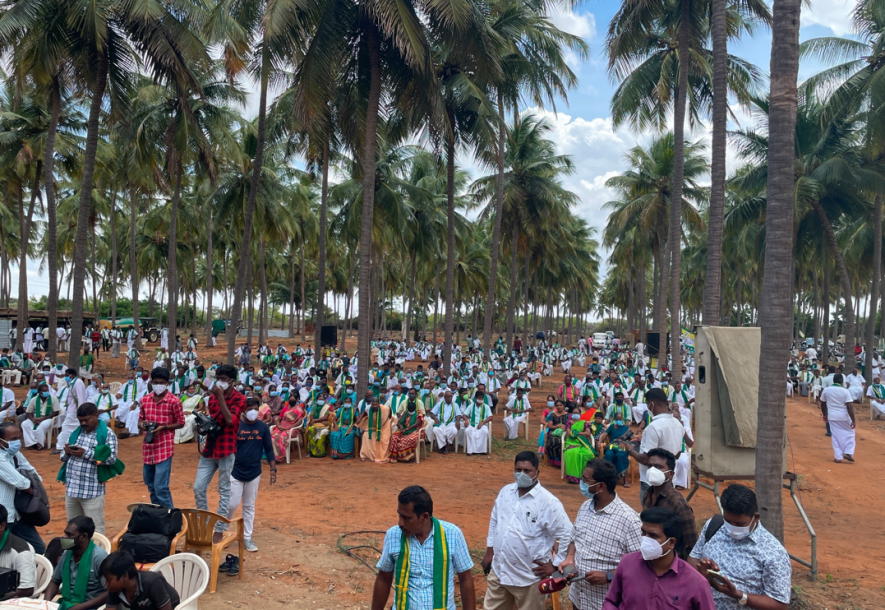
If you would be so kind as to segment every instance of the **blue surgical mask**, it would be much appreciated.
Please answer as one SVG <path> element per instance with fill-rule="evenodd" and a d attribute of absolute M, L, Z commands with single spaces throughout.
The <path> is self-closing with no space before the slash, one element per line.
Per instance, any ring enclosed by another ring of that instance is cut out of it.
<path fill-rule="evenodd" d="M 624 422 L 622 421 L 624 420 L 615 420 L 615 425 L 620 426 L 622 426 Z"/>
<path fill-rule="evenodd" d="M 8 446 L 6 450 L 10 455 L 14 455 L 18 453 L 21 448 L 21 441 L 17 439 L 18 440 L 8 441 L 7 444 Z"/>
<path fill-rule="evenodd" d="M 40 393 L 42 394 L 40 395 L 45 399 L 49 398 L 51 394 L 50 393 L 49 391 L 48 391 Z"/>
<path fill-rule="evenodd" d="M 279 395 L 279 392 L 273 391 L 269 394 L 273 397 L 275 397 Z"/>
<path fill-rule="evenodd" d="M 590 492 L 590 488 L 591 486 L 586 483 L 582 480 L 579 483 L 580 490 L 583 496 L 589 499 L 594 498 L 595 494 Z"/>

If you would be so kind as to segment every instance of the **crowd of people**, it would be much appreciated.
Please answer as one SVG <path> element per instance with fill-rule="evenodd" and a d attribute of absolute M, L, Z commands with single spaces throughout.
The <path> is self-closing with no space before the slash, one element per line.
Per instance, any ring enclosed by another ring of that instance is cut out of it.
<path fill-rule="evenodd" d="M 17 519 L 10 498 L 41 478 L 20 451 L 25 448 L 59 454 L 65 486 L 65 508 L 72 532 L 105 531 L 104 506 L 107 482 L 123 469 L 117 453 L 121 440 L 136 439 L 142 443 L 142 477 L 153 505 L 174 508 L 169 482 L 176 445 L 194 441 L 200 456 L 192 487 L 196 507 L 208 510 L 207 490 L 218 473 L 219 514 L 230 517 L 242 506 L 247 551 L 258 551 L 253 536 L 256 500 L 265 461 L 273 483 L 278 467 L 295 443 L 311 457 L 386 463 L 416 460 L 422 444 L 444 456 L 461 447 L 468 456 L 491 452 L 491 420 L 496 413 L 502 414 L 504 442 L 527 436 L 531 420 L 540 422 L 537 454 L 521 452 L 516 461 L 516 483 L 501 491 L 493 513 L 484 568 L 489 582 L 485 606 L 538 608 L 537 581 L 574 563 L 587 577 L 572 584 L 572 601 L 578 610 L 643 607 L 625 581 L 680 573 L 676 557 L 691 564 L 701 581 L 663 586 L 656 596 L 684 587 L 703 608 L 711 592 L 696 584 L 710 582 L 717 608 L 731 607 L 725 598 L 753 608 L 781 607 L 752 601 L 760 595 L 784 604 L 789 598 L 789 560 L 786 564 L 786 599 L 782 579 L 755 579 L 721 560 L 730 553 L 748 552 L 732 534 L 748 532 L 770 544 L 746 488 L 732 485 L 733 509 L 725 508 L 727 524 L 716 523 L 717 536 L 698 534 L 693 513 L 678 490 L 688 487 L 691 466 L 694 356 L 685 345 L 672 368 L 648 357 L 644 344 L 595 347 L 583 338 L 574 347 L 544 342 L 508 349 L 499 338 L 489 358 L 484 356 L 477 337 L 452 347 L 451 371 L 445 375 L 443 344 L 373 341 L 367 391 L 357 396 L 358 357 L 333 349 L 316 355 L 311 348 L 243 344 L 236 350 L 236 366 L 200 360 L 198 339 L 177 337 L 171 352 L 165 330 L 158 350 L 146 350 L 135 335 L 111 328 L 107 343 L 89 333 L 76 370 L 29 352 L 2 350 L 0 369 L 14 372 L 12 385 L 28 385 L 28 395 L 18 404 L 10 388 L 2 388 L 0 439 L 0 504 L 8 508 L 8 531 L 40 554 L 47 548 L 35 528 Z M 854 461 L 853 433 L 857 375 L 846 383 L 838 370 L 822 378 L 804 353 L 788 363 L 789 386 L 818 396 L 838 460 Z M 539 456 L 589 498 L 572 526 L 558 501 L 538 483 Z M 441 534 L 456 541 L 459 531 L 433 520 L 423 491 L 399 506 L 411 504 L 412 536 Z M 113 385 L 95 369 L 98 352 L 110 350 L 115 359 L 125 338 L 127 379 Z M 638 463 L 642 515 L 638 515 L 618 498 L 616 487 L 628 488 L 631 459 Z M 384 575 L 407 545 L 389 534 L 379 568 Z M 866 394 L 880 410 L 885 406 L 885 390 L 877 376 Z M 542 377 L 562 377 L 555 392 L 537 397 Z M 229 556 L 222 569 L 238 572 L 237 557 Z M 570 540 L 550 557 L 551 540 Z M 126 578 L 125 557 L 111 563 Z M 415 556 L 434 558 L 419 542 Z M 496 533 L 496 523 L 512 525 Z M 521 542 L 509 540 L 516 528 Z"/>

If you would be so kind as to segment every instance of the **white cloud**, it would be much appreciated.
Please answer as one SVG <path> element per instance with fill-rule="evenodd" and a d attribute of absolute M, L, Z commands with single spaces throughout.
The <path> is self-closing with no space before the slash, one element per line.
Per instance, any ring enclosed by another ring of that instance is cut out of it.
<path fill-rule="evenodd" d="M 550 21 L 561 30 L 574 35 L 582 37 L 586 42 L 590 42 L 596 35 L 596 21 L 593 13 L 586 13 L 578 14 L 565 7 L 558 7 L 550 16 Z"/>
<path fill-rule="evenodd" d="M 820 25 L 831 29 L 835 35 L 842 36 L 851 32 L 851 13 L 857 3 L 853 0 L 812 0 L 810 8 L 803 6 L 801 13 L 801 26 Z"/>

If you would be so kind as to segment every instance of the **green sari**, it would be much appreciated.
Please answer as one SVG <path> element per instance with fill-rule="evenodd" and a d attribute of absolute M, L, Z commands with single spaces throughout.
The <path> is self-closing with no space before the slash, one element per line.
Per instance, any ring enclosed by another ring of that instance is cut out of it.
<path fill-rule="evenodd" d="M 588 461 L 595 459 L 598 455 L 594 446 L 594 440 L 581 435 L 586 431 L 591 431 L 591 423 L 584 420 L 578 420 L 571 427 L 566 438 L 564 455 L 566 479 L 569 483 L 578 484 Z"/>

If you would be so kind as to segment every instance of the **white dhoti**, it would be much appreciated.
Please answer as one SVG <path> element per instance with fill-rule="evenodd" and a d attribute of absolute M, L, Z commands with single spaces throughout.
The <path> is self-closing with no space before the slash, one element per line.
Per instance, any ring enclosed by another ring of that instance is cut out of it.
<path fill-rule="evenodd" d="M 553 373 L 553 369 L 552 365 L 545 365 L 543 369 L 543 374 L 546 376 L 551 376 Z"/>
<path fill-rule="evenodd" d="M 481 454 L 488 453 L 489 447 L 489 429 L 488 425 L 484 425 L 480 428 L 469 426 L 464 430 L 465 444 L 465 453 L 470 454 Z"/>
<path fill-rule="evenodd" d="M 36 427 L 29 421 L 22 422 L 21 427 L 24 447 L 29 448 L 38 445 L 46 448 L 49 432 L 53 424 L 53 420 L 49 419 L 42 422 Z"/>
<path fill-rule="evenodd" d="M 527 376 L 532 383 L 532 384 L 536 385 L 540 385 L 541 375 L 541 374 L 536 372 L 534 373 L 530 372 L 526 374 L 528 375 Z"/>
<path fill-rule="evenodd" d="M 876 400 L 870 400 L 872 416 L 874 419 L 881 416 L 885 416 L 885 402 L 881 402 Z"/>
<path fill-rule="evenodd" d="M 634 420 L 637 424 L 641 422 L 644 415 L 648 410 L 646 403 L 638 403 L 636 406 L 632 407 L 632 411 Z"/>
<path fill-rule="evenodd" d="M 175 430 L 174 444 L 179 444 L 188 442 L 194 438 L 195 434 L 195 423 L 196 419 L 194 413 L 185 413 L 185 420 L 184 425 L 182 428 Z"/>
<path fill-rule="evenodd" d="M 816 400 L 818 399 L 820 394 L 822 391 L 822 386 L 820 385 L 814 385 L 811 390 L 811 394 L 813 399 Z"/>
<path fill-rule="evenodd" d="M 438 447 L 440 448 L 444 448 L 449 444 L 454 443 L 454 440 L 458 431 L 457 426 L 453 423 L 448 424 L 442 424 L 432 427 L 434 437 Z"/>
<path fill-rule="evenodd" d="M 161 338 L 160 345 L 162 349 L 164 349 L 168 350 L 169 348 L 168 336 L 164 334 Z"/>
<path fill-rule="evenodd" d="M 842 460 L 845 454 L 851 455 L 853 458 L 855 451 L 855 431 L 851 426 L 851 420 L 829 420 L 831 435 L 832 446 L 834 451 L 834 456 L 836 460 Z"/>
<path fill-rule="evenodd" d="M 563 373 L 569 373 L 571 368 L 572 364 L 571 360 L 561 361 L 561 368 Z"/>
<path fill-rule="evenodd" d="M 15 417 L 16 411 L 16 407 L 14 405 L 10 407 L 1 411 L 0 412 L 0 423 L 7 420 L 11 420 Z"/>
<path fill-rule="evenodd" d="M 140 410 L 138 405 L 131 401 L 127 403 L 121 403 L 116 412 L 116 421 L 122 423 L 129 433 L 131 435 L 139 435 L 138 422 L 139 412 Z"/>
<path fill-rule="evenodd" d="M 578 365 L 578 366 L 582 367 L 586 366 L 586 358 L 582 355 L 577 358 L 576 361 Z"/>
<path fill-rule="evenodd" d="M 503 420 L 506 433 L 505 437 L 508 441 L 519 437 L 519 427 L 526 418 L 526 414 L 519 414 L 514 417 L 510 415 L 506 415 Z"/>
<path fill-rule="evenodd" d="M 690 480 L 691 458 L 691 450 L 689 449 L 680 454 L 680 456 L 676 461 L 673 483 L 676 487 L 688 488 Z"/>
<path fill-rule="evenodd" d="M 787 383 L 787 387 L 786 391 L 788 397 L 791 397 L 793 393 L 793 387 L 792 383 L 788 379 Z"/>
<path fill-rule="evenodd" d="M 58 451 L 62 451 L 70 436 L 75 429 L 79 426 L 79 422 L 76 417 L 76 410 L 72 411 L 73 415 L 72 417 L 70 412 L 66 414 L 57 439 L 56 448 Z"/>

